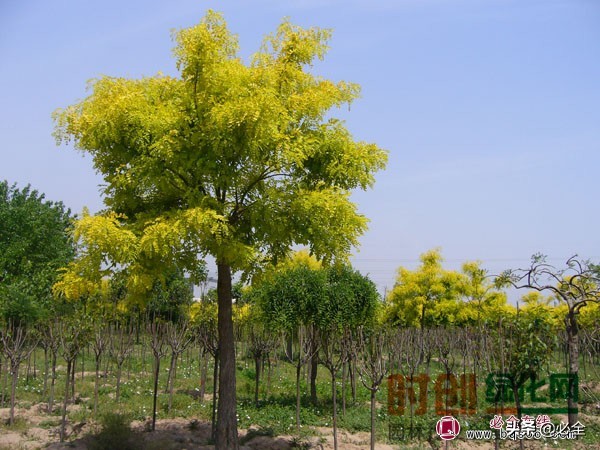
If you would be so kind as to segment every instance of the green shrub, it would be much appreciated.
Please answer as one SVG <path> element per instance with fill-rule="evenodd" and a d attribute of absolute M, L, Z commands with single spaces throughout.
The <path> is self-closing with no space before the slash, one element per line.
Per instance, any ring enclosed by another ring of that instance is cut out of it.
<path fill-rule="evenodd" d="M 130 426 L 129 419 L 124 415 L 113 413 L 106 413 L 101 418 L 101 431 L 93 437 L 88 447 L 91 450 L 112 450 L 116 449 L 125 450 L 138 450 L 140 447 L 134 436 Z"/>

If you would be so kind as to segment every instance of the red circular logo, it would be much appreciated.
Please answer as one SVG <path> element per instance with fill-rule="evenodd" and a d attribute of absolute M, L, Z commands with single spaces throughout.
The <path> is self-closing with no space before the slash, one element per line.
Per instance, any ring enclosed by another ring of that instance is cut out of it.
<path fill-rule="evenodd" d="M 436 428 L 436 433 L 440 436 L 442 440 L 451 440 L 455 439 L 458 435 L 460 431 L 460 424 L 458 420 L 452 416 L 444 416 L 437 421 Z"/>

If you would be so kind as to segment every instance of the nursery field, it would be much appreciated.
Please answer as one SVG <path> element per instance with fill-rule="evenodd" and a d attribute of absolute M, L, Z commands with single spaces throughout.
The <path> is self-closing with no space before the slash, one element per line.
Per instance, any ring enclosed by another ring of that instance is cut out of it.
<path fill-rule="evenodd" d="M 16 390 L 16 405 L 13 424 L 9 425 L 10 376 L 3 363 L 0 449 L 63 448 L 96 449 L 171 449 L 214 448 L 212 435 L 214 376 L 213 357 L 197 342 L 190 340 L 178 357 L 172 371 L 170 346 L 166 345 L 161 356 L 157 386 L 156 425 L 152 432 L 155 357 L 152 352 L 151 335 L 141 334 L 128 340 L 116 333 L 106 337 L 106 353 L 100 353 L 97 367 L 93 342 L 84 345 L 76 358 L 65 397 L 67 363 L 59 356 L 56 364 L 52 411 L 48 410 L 52 384 L 51 358 L 38 347 L 22 365 Z M 467 338 L 467 330 L 427 330 L 425 355 L 419 363 L 419 351 L 407 349 L 421 333 L 413 329 L 389 334 L 385 349 L 392 381 L 383 381 L 375 399 L 376 448 L 444 448 L 444 443 L 436 433 L 436 423 L 441 415 L 466 405 L 472 409 L 456 413 L 463 429 L 456 440 L 448 441 L 448 448 L 493 448 L 492 440 L 466 440 L 466 430 L 489 430 L 490 408 L 503 408 L 504 420 L 511 414 L 515 401 L 500 405 L 489 402 L 489 382 L 485 375 L 489 363 L 492 368 L 496 358 L 478 353 L 476 333 Z M 262 376 L 256 384 L 257 359 L 252 357 L 253 347 L 251 341 L 237 343 L 237 413 L 241 445 L 254 449 L 315 448 L 333 448 L 331 372 L 319 364 L 316 382 L 316 403 L 310 400 L 310 364 L 301 366 L 299 388 L 300 396 L 299 425 L 296 421 L 296 364 L 292 363 L 298 344 L 291 342 L 292 361 L 286 353 L 286 344 L 282 338 L 275 340 L 272 350 L 259 358 L 258 366 Z M 340 366 L 336 379 L 338 446 L 344 449 L 370 448 L 370 393 L 360 381 L 370 382 L 360 373 L 361 356 L 355 352 L 355 357 Z M 585 433 L 577 439 L 552 439 L 524 440 L 525 448 L 596 448 L 600 441 L 600 365 L 590 340 L 583 339 L 579 393 L 579 420 L 585 427 Z M 466 389 L 438 391 L 434 386 L 450 373 L 457 375 L 472 373 L 475 378 L 474 402 L 462 402 Z M 398 385 L 392 382 L 412 372 L 431 379 L 424 403 L 422 387 L 415 381 L 416 398 L 413 402 L 405 391 L 404 409 L 399 411 Z M 533 406 L 546 408 L 554 422 L 567 422 L 564 399 L 550 400 L 546 394 L 546 400 Z M 541 373 L 542 377 L 564 371 L 564 353 L 556 350 L 551 355 Z M 498 439 L 499 448 L 518 448 L 519 441 Z M 63 405 L 65 409 L 64 443 L 60 444 Z M 524 408 L 530 406 L 531 395 L 523 395 Z M 471 345 L 469 352 L 460 352 L 460 345 Z M 538 389 L 547 394 L 548 385 Z"/>

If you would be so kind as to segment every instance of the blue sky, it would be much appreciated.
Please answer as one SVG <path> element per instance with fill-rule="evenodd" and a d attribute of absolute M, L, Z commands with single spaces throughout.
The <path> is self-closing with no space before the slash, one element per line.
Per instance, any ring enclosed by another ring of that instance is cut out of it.
<path fill-rule="evenodd" d="M 102 206 L 98 185 L 103 181 L 94 173 L 90 159 L 65 146 L 56 147 L 52 134 L 51 112 L 86 97 L 86 80 L 103 75 L 138 77 L 162 73 L 176 74 L 169 30 L 195 25 L 209 8 L 223 12 L 231 30 L 239 35 L 242 56 L 247 57 L 258 49 L 263 35 L 273 31 L 284 16 L 299 25 L 332 28 L 334 32 L 326 59 L 314 67 L 316 73 L 329 78 L 356 82 L 362 86 L 362 98 L 340 113 L 356 138 L 376 143 L 389 151 L 388 169 L 378 175 L 375 188 L 352 196 L 372 222 L 353 261 L 356 267 L 376 281 L 381 290 L 392 287 L 397 266 L 416 267 L 420 253 L 440 246 L 449 268 L 458 268 L 465 260 L 480 260 L 492 272 L 526 265 L 532 252 L 544 252 L 557 265 L 573 254 L 600 261 L 600 238 L 597 230 L 600 145 L 600 2 L 592 0 L 500 0 L 294 1 L 122 1 L 82 2 L 73 0 L 25 1 L 0 3 L 0 131 L 2 136 L 0 178 L 23 185 L 30 183 L 53 200 L 61 200 L 77 213 L 85 206 L 98 211 Z"/>

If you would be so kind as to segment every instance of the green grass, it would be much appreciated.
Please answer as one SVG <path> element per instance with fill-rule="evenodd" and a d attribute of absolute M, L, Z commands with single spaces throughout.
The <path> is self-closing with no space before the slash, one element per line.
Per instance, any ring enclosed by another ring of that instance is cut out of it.
<path fill-rule="evenodd" d="M 0 425 L 0 431 L 2 430 L 19 433 L 25 432 L 28 428 L 28 422 L 24 419 L 19 417 L 15 417 L 15 419 L 12 425 L 9 425 L 7 421 L 3 421 Z"/>

